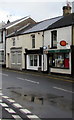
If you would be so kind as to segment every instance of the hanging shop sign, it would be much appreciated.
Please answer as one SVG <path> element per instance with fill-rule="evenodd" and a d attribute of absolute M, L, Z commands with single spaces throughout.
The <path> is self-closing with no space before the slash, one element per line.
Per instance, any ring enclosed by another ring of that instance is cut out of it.
<path fill-rule="evenodd" d="M 67 45 L 66 41 L 62 40 L 61 42 L 60 40 L 60 45 L 62 46 L 66 46 Z"/>

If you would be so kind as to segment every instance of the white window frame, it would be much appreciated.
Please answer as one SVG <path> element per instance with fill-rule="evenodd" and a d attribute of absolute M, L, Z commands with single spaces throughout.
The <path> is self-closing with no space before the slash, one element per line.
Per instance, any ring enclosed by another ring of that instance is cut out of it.
<path fill-rule="evenodd" d="M 35 55 L 30 55 L 29 58 L 29 66 L 34 67 L 37 67 L 38 65 L 38 55 L 34 54 Z M 30 56 L 33 56 L 33 66 L 31 66 L 30 60 Z M 35 61 L 34 56 L 37 56 L 37 65 L 35 66 L 34 63 L 34 59 Z"/>

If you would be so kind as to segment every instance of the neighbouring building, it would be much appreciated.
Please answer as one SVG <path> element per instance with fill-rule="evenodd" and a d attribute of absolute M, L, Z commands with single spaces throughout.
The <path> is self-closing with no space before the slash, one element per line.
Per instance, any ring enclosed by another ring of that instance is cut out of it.
<path fill-rule="evenodd" d="M 32 18 L 28 17 L 24 17 L 24 18 L 16 20 L 17 21 L 10 22 L 8 19 L 7 24 L 3 24 L 0 28 L 0 65 L 5 66 L 6 64 L 6 35 L 9 35 L 15 33 L 16 35 L 16 31 L 20 31 L 18 30 L 23 31 L 23 29 L 28 29 L 29 25 L 30 27 L 31 25 L 36 23 Z"/>
<path fill-rule="evenodd" d="M 29 29 L 22 32 L 16 33 L 16 36 L 15 34 L 7 36 L 6 45 L 6 67 L 9 68 L 13 68 L 23 70 L 21 69 L 32 70 L 40 70 L 44 72 L 53 73 L 67 74 L 73 76 L 74 76 L 74 13 L 71 13 L 71 7 L 68 5 L 63 7 L 63 16 L 56 17 L 51 19 L 45 20 L 35 24 L 35 25 L 30 28 Z"/>

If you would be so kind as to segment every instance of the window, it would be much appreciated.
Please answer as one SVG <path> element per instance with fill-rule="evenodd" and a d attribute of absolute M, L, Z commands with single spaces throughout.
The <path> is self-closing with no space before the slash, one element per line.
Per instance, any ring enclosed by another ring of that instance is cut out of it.
<path fill-rule="evenodd" d="M 30 66 L 37 66 L 37 55 L 30 55 Z"/>
<path fill-rule="evenodd" d="M 30 66 L 33 66 L 33 55 L 30 55 Z"/>
<path fill-rule="evenodd" d="M 37 55 L 34 55 L 34 66 L 37 66 Z"/>
<path fill-rule="evenodd" d="M 12 38 L 13 42 L 13 46 L 15 46 L 15 38 Z"/>
<path fill-rule="evenodd" d="M 32 48 L 35 48 L 35 35 L 32 35 Z"/>
<path fill-rule="evenodd" d="M 4 62 L 4 51 L 0 51 L 0 62 Z"/>
<path fill-rule="evenodd" d="M 1 31 L 0 34 L 0 41 L 2 44 L 3 40 L 3 31 Z"/>
<path fill-rule="evenodd" d="M 52 48 L 57 48 L 57 31 L 51 31 L 51 36 L 52 44 Z"/>
<path fill-rule="evenodd" d="M 15 64 L 16 60 L 16 54 L 14 53 L 12 53 L 12 64 Z"/>
<path fill-rule="evenodd" d="M 21 54 L 19 53 L 16 55 L 18 56 L 17 59 L 17 63 L 21 63 Z"/>
<path fill-rule="evenodd" d="M 54 55 L 53 53 L 52 65 L 53 67 L 64 68 L 69 68 L 69 53 L 63 53 L 65 54 L 59 53 L 55 53 Z"/>

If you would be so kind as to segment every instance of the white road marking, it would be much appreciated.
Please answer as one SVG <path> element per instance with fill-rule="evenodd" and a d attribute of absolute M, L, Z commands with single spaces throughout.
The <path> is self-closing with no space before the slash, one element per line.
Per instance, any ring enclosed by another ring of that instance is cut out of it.
<path fill-rule="evenodd" d="M 31 113 L 29 110 L 25 109 L 20 109 L 20 111 L 26 114 Z"/>
<path fill-rule="evenodd" d="M 32 118 L 40 118 L 38 116 L 34 115 L 27 115 L 27 117 L 31 119 Z"/>
<path fill-rule="evenodd" d="M 12 115 L 12 117 L 16 120 L 22 120 L 22 118 L 18 115 Z"/>
<path fill-rule="evenodd" d="M 8 76 L 8 74 L 6 74 L 0 73 L 0 74 L 4 76 Z"/>
<path fill-rule="evenodd" d="M 15 101 L 11 99 L 8 99 L 6 100 L 12 103 L 16 102 Z"/>
<path fill-rule="evenodd" d="M 13 103 L 12 105 L 17 108 L 22 108 L 22 106 L 21 105 L 17 103 Z"/>
<path fill-rule="evenodd" d="M 18 79 L 29 82 L 36 84 L 39 84 L 39 82 L 37 82 L 27 79 L 25 79 L 17 77 L 17 79 Z"/>
<path fill-rule="evenodd" d="M 25 109 L 23 109 L 21 105 L 17 103 L 13 103 L 16 102 L 15 101 L 6 96 L 1 96 L 3 97 L 9 101 L 10 102 L 14 104 L 12 104 L 12 105 L 17 108 L 19 108 L 19 111 L 24 113 L 27 114 L 31 114 L 31 112 L 29 110 Z M 1 106 L 6 107 L 5 110 L 12 114 L 13 114 L 12 116 L 15 120 L 19 120 L 17 119 L 22 120 L 22 118 L 18 115 L 14 115 L 14 112 L 15 113 L 16 113 L 13 109 L 9 108 L 7 104 L 5 103 L 0 103 Z M 37 118 L 39 120 L 41 119 L 37 116 L 35 115 L 25 115 L 31 120 L 33 120 Z"/>
<path fill-rule="evenodd" d="M 9 106 L 5 103 L 0 103 L 0 105 L 4 107 L 8 107 Z"/>
<path fill-rule="evenodd" d="M 15 111 L 10 108 L 6 108 L 4 109 L 10 113 L 17 113 Z"/>
<path fill-rule="evenodd" d="M 57 87 L 52 87 L 55 89 L 60 90 L 65 92 L 74 93 L 74 92 L 61 88 Z"/>
<path fill-rule="evenodd" d="M 10 97 L 6 96 L 2 96 L 3 98 L 8 99 Z"/>

